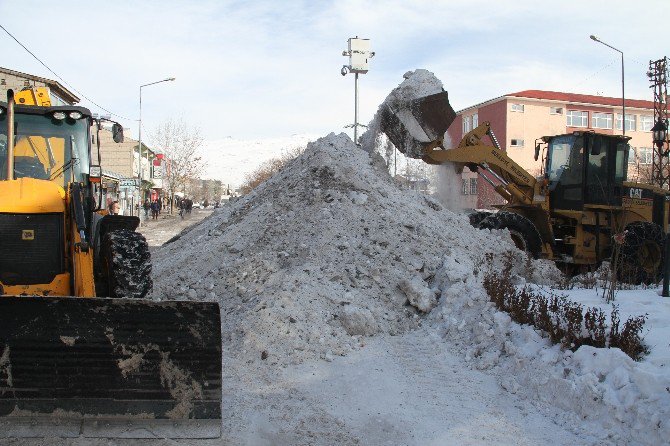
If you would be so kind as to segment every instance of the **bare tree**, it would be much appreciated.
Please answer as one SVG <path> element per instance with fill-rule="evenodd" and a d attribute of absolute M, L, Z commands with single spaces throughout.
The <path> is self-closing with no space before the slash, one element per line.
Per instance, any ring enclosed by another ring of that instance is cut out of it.
<path fill-rule="evenodd" d="M 253 171 L 245 175 L 244 181 L 240 187 L 242 194 L 247 194 L 279 171 L 288 163 L 299 156 L 304 152 L 305 148 L 300 146 L 283 150 L 282 149 L 282 154 L 278 157 L 267 160 L 260 165 Z"/>
<path fill-rule="evenodd" d="M 167 163 L 163 178 L 164 186 L 172 200 L 175 192 L 185 192 L 190 178 L 198 177 L 203 167 L 203 162 L 198 152 L 204 140 L 198 128 L 189 126 L 182 120 L 171 119 L 159 125 L 153 137 L 156 147 L 164 152 Z"/>

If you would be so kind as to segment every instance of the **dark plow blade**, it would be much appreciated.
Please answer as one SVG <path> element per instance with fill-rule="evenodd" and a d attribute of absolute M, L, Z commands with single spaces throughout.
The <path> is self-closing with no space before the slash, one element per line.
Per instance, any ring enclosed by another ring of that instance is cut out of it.
<path fill-rule="evenodd" d="M 40 437 L 44 436 L 138 438 L 215 438 L 220 436 L 221 414 L 221 348 L 219 304 L 206 302 L 159 302 L 123 299 L 13 296 L 0 299 L 0 437 Z"/>
<path fill-rule="evenodd" d="M 413 100 L 394 109 L 388 105 L 382 110 L 381 123 L 381 129 L 389 138 L 396 148 L 405 154 L 420 157 L 420 154 L 413 154 L 411 150 L 407 150 L 408 147 L 421 147 L 442 138 L 450 125 L 456 119 L 456 114 L 449 102 L 447 91 L 438 93 Z M 408 116 L 408 111 L 425 134 L 417 134 L 415 126 L 407 122 Z"/>

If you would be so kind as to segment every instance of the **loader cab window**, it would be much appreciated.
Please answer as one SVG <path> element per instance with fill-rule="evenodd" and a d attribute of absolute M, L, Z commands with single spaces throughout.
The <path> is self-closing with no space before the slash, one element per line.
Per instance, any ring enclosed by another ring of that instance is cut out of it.
<path fill-rule="evenodd" d="M 52 117 L 38 114 L 26 114 L 16 112 L 15 117 L 14 166 L 14 174 L 15 178 L 27 177 L 52 181 L 64 187 L 71 181 L 85 181 L 84 174 L 88 173 L 89 157 L 87 141 L 89 124 L 86 118 L 76 120 L 68 118 L 59 120 Z M 7 136 L 6 120 L 1 120 L 0 125 L 0 141 L 4 137 L 5 144 L 0 144 L 0 179 L 6 179 Z"/>
<path fill-rule="evenodd" d="M 627 177 L 628 159 L 631 149 L 629 144 L 622 142 L 618 142 L 616 146 L 616 156 L 614 177 L 615 184 L 621 184 L 625 181 Z"/>
<path fill-rule="evenodd" d="M 591 134 L 588 138 L 588 148 L 589 146 L 587 173 L 585 188 L 585 199 L 588 204 L 611 205 L 620 205 L 626 171 L 626 158 L 628 150 L 628 145 L 607 135 Z"/>
<path fill-rule="evenodd" d="M 561 135 L 550 140 L 547 152 L 547 173 L 552 204 L 558 209 L 581 209 L 583 205 L 583 186 L 585 153 L 582 135 Z"/>

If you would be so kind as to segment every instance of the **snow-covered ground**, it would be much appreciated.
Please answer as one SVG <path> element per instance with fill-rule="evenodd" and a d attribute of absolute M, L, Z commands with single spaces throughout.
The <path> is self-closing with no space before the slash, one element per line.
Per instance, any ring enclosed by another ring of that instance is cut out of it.
<path fill-rule="evenodd" d="M 637 364 L 618 350 L 582 348 L 573 353 L 552 345 L 533 328 L 519 326 L 493 307 L 481 286 L 484 254 L 493 253 L 498 268 L 505 252 L 515 253 L 517 281 L 549 286 L 558 272 L 547 262 L 533 262 L 531 269 L 506 234 L 472 229 L 466 216 L 453 213 L 432 198 L 396 188 L 377 157 L 357 148 L 347 136 L 331 134 L 310 144 L 306 152 L 250 194 L 218 210 L 178 240 L 158 249 L 154 254 L 155 298 L 211 300 L 220 302 L 223 340 L 223 444 L 381 444 L 663 444 L 670 435 L 667 419 L 670 411 L 667 322 L 670 318 L 669 304 L 654 290 L 627 291 L 616 294 L 622 316 L 650 313 L 646 336 L 652 353 Z M 593 289 L 563 292 L 592 304 L 605 304 Z"/>

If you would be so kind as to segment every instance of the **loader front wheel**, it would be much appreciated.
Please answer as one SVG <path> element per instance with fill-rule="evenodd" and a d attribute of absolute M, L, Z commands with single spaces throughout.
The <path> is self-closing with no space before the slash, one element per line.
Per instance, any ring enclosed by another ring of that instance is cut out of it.
<path fill-rule="evenodd" d="M 526 252 L 534 258 L 538 258 L 542 249 L 542 242 L 541 237 L 534 224 L 528 219 L 521 215 L 511 212 L 502 211 L 491 215 L 484 219 L 478 226 L 481 229 L 505 229 L 509 230 L 512 240 L 517 247 Z"/>
<path fill-rule="evenodd" d="M 106 295 L 110 297 L 143 298 L 151 291 L 153 284 L 151 277 L 151 260 L 148 245 L 145 238 L 142 234 L 125 229 L 117 229 L 104 234 L 101 243 L 101 260 L 106 288 Z"/>
<path fill-rule="evenodd" d="M 493 215 L 493 212 L 489 211 L 474 211 L 468 215 L 470 223 L 473 227 L 478 228 L 482 221 L 489 217 L 489 216 Z"/>
<path fill-rule="evenodd" d="M 626 226 L 623 244 L 619 247 L 620 255 L 617 264 L 617 276 L 620 281 L 635 284 L 643 283 L 648 285 L 659 282 L 662 274 L 663 259 L 665 236 L 660 226 L 650 222 L 633 222 Z"/>

